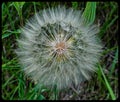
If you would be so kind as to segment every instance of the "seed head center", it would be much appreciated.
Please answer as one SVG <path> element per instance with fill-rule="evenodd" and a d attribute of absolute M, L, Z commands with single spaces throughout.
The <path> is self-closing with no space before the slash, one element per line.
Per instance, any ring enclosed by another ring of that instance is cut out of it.
<path fill-rule="evenodd" d="M 63 54 L 64 53 L 66 49 L 66 45 L 65 42 L 61 41 L 61 42 L 56 43 L 55 48 L 56 48 L 56 52 L 59 54 Z"/>

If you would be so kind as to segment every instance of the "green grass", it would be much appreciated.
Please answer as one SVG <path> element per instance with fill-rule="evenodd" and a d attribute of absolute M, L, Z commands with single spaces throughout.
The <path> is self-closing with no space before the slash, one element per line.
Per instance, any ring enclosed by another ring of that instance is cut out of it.
<path fill-rule="evenodd" d="M 105 83 L 107 88 L 108 88 L 109 93 L 111 96 L 112 100 L 115 100 L 116 99 L 115 94 L 114 94 L 112 89 L 104 73 L 101 66 L 99 65 L 100 72 L 102 75 L 104 79 L 104 83 Z"/>
<path fill-rule="evenodd" d="M 118 43 L 117 39 L 118 27 L 118 4 L 115 2 L 87 2 L 89 3 L 81 2 L 29 2 L 3 2 L 2 5 L 2 49 L 3 47 L 2 54 L 2 98 L 5 100 L 47 100 L 70 99 L 75 100 L 73 99 L 90 100 L 114 100 L 119 97 L 118 96 Z M 14 51 L 17 47 L 17 45 L 16 41 L 19 37 L 20 33 L 20 27 L 24 25 L 26 20 L 30 18 L 36 12 L 44 8 L 57 6 L 58 4 L 65 5 L 67 6 L 65 7 L 72 7 L 75 9 L 80 9 L 84 11 L 85 9 L 84 16 L 86 17 L 86 21 L 91 23 L 95 22 L 95 23 L 100 25 L 100 31 L 99 36 L 102 40 L 104 46 L 104 50 L 102 54 L 101 61 L 96 65 L 99 65 L 95 67 L 98 67 L 98 72 L 94 74 L 91 80 L 87 81 L 84 82 L 83 85 L 79 85 L 76 89 L 68 89 L 62 90 L 60 91 L 55 88 L 54 90 L 51 90 L 42 85 L 40 89 L 37 88 L 36 83 L 32 82 L 30 78 L 25 76 L 24 72 L 21 71 L 21 67 Z M 80 93 L 77 92 L 80 91 Z"/>
<path fill-rule="evenodd" d="M 94 22 L 96 15 L 96 2 L 87 2 L 86 7 L 84 11 L 82 16 L 85 18 L 85 24 L 87 25 L 88 24 L 92 24 Z"/>

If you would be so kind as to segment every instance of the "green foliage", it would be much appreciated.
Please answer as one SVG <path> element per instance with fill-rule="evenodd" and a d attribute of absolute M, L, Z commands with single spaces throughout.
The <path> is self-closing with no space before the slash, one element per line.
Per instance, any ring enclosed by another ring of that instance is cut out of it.
<path fill-rule="evenodd" d="M 94 22 L 96 15 L 96 2 L 87 2 L 86 7 L 84 11 L 82 16 L 85 18 L 85 24 L 92 24 Z"/>
<path fill-rule="evenodd" d="M 76 9 L 78 7 L 78 3 L 76 2 L 72 2 L 72 7 Z"/>
<path fill-rule="evenodd" d="M 118 59 L 118 49 L 117 47 L 115 54 L 115 56 L 110 68 L 111 69 L 110 73 L 110 77 L 114 72 L 115 68 L 116 63 L 117 65 Z"/>
<path fill-rule="evenodd" d="M 113 16 L 114 14 L 117 10 L 117 4 L 112 5 L 114 4 L 112 3 L 111 1 L 109 5 L 111 6 L 109 7 L 113 9 L 109 10 L 109 13 L 108 13 L 104 23 L 102 27 L 101 26 L 100 35 L 101 39 L 102 38 L 107 30 L 114 24 L 118 17 L 118 15 L 115 15 L 113 19 Z M 105 10 L 105 7 L 104 8 Z"/>
<path fill-rule="evenodd" d="M 14 6 L 17 11 L 20 18 L 20 24 L 23 25 L 23 20 L 22 13 L 22 9 L 25 3 L 26 2 L 14 2 L 9 6 Z"/>
<path fill-rule="evenodd" d="M 3 32 L 2 37 L 2 39 L 6 38 L 13 34 L 19 34 L 20 33 L 20 29 L 17 30 L 13 31 L 11 31 L 7 30 Z"/>
<path fill-rule="evenodd" d="M 114 100 L 116 99 L 115 94 L 114 94 L 112 89 L 104 73 L 101 66 L 99 64 L 99 68 L 104 79 L 104 81 L 106 85 L 106 87 L 107 87 L 113 101 Z"/>
<path fill-rule="evenodd" d="M 11 6 L 13 5 L 16 9 L 20 17 L 22 16 L 22 9 L 25 3 L 26 2 L 13 2 Z"/>

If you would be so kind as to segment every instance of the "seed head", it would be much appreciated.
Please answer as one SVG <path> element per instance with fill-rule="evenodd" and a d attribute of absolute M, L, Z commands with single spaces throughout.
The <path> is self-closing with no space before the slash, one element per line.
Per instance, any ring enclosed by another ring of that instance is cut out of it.
<path fill-rule="evenodd" d="M 23 69 L 25 71 L 26 75 L 30 76 L 34 81 L 37 81 L 37 84 L 40 85 L 42 84 L 46 86 L 52 87 L 56 85 L 58 89 L 62 89 L 68 87 L 75 84 L 76 85 L 86 79 L 89 79 L 92 73 L 97 70 L 96 64 L 99 60 L 102 47 L 102 45 L 99 38 L 98 39 L 97 34 L 99 31 L 99 27 L 95 25 L 84 25 L 84 21 L 81 15 L 81 11 L 80 10 L 66 9 L 65 7 L 57 6 L 59 7 L 49 9 L 45 9 L 35 14 L 32 18 L 27 21 L 25 26 L 21 29 L 22 32 L 19 40 L 18 41 L 19 48 L 16 51 Z"/>

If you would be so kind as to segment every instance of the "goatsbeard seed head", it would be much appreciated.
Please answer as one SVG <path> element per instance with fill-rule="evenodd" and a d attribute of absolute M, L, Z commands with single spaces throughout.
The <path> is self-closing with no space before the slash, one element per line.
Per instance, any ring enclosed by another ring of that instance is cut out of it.
<path fill-rule="evenodd" d="M 46 9 L 35 14 L 26 24 L 21 30 L 22 32 L 19 40 L 18 41 L 19 48 L 16 51 L 17 54 L 24 71 L 25 71 L 26 75 L 30 76 L 37 84 L 38 86 L 42 84 L 46 86 L 53 87 L 55 84 L 59 90 L 67 87 L 69 87 L 72 85 L 77 85 L 86 79 L 89 79 L 92 73 L 97 70 L 96 64 L 99 60 L 102 47 L 102 45 L 99 38 L 98 39 L 97 34 L 99 31 L 99 27 L 95 25 L 84 25 L 84 19 L 81 15 L 81 11 L 80 10 L 66 9 L 65 7 L 57 6 L 59 7 Z"/>

